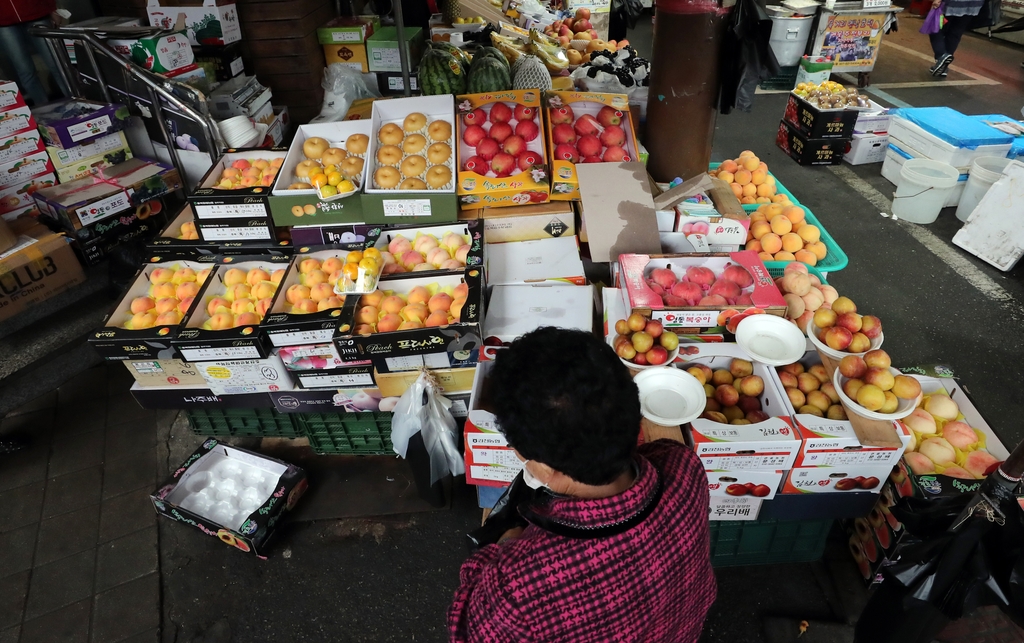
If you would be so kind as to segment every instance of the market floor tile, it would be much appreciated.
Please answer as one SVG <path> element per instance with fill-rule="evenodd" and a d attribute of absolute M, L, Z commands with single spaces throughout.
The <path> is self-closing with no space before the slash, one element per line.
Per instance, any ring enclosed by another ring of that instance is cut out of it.
<path fill-rule="evenodd" d="M 49 479 L 46 484 L 42 514 L 44 519 L 75 511 L 83 507 L 99 503 L 103 482 L 104 466 L 95 466 L 84 470 Z"/>
<path fill-rule="evenodd" d="M 32 571 L 27 603 L 25 607 L 25 619 L 30 620 L 89 597 L 93 592 L 96 550 L 93 548 L 42 566 L 35 567 Z"/>
<path fill-rule="evenodd" d="M 35 566 L 47 564 L 95 547 L 97 543 L 100 516 L 98 505 L 91 505 L 70 513 L 44 520 L 40 523 L 35 558 Z"/>
<path fill-rule="evenodd" d="M 69 437 L 63 440 L 55 441 L 52 445 L 48 473 L 51 478 L 81 470 L 102 463 L 104 446 L 104 430 L 98 430 Z"/>
<path fill-rule="evenodd" d="M 31 569 L 33 565 L 33 558 L 36 545 L 38 530 L 38 523 L 32 523 L 18 529 L 0 534 L 0 578 Z"/>
<path fill-rule="evenodd" d="M 71 604 L 40 617 L 25 621 L 22 625 L 20 643 L 87 643 L 89 634 L 89 622 L 92 609 L 90 597 L 75 603 Z"/>
<path fill-rule="evenodd" d="M 29 581 L 30 571 L 24 571 L 0 579 L 0 629 L 20 625 L 24 608 Z"/>
<path fill-rule="evenodd" d="M 0 493 L 0 534 L 9 531 L 40 521 L 45 486 L 45 482 L 40 481 Z"/>
<path fill-rule="evenodd" d="M 140 489 L 140 490 L 119 496 L 103 501 L 100 521 L 99 542 L 103 543 L 140 530 L 155 524 L 156 514 L 148 495 L 153 489 Z"/>
<path fill-rule="evenodd" d="M 96 595 L 95 599 L 92 623 L 91 643 L 116 643 L 130 637 L 150 630 L 160 625 L 160 577 L 156 572 Z"/>
<path fill-rule="evenodd" d="M 141 489 L 152 491 L 156 486 L 157 457 L 155 448 L 114 459 L 107 459 L 104 464 L 103 471 L 103 487 L 102 496 L 104 500 Z"/>
<path fill-rule="evenodd" d="M 158 570 L 158 537 L 155 525 L 103 544 L 98 549 L 95 591 L 101 592 L 149 574 Z"/>

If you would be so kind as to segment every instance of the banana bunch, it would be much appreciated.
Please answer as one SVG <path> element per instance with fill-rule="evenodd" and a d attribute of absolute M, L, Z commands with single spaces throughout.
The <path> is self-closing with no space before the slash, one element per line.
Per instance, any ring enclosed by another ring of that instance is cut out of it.
<path fill-rule="evenodd" d="M 556 74 L 568 68 L 569 62 L 566 52 L 558 43 L 539 31 L 535 29 L 530 29 L 529 43 L 525 44 L 527 52 L 538 57 L 549 71 Z"/>
<path fill-rule="evenodd" d="M 490 36 L 493 46 L 499 50 L 505 57 L 510 65 L 514 64 L 522 55 L 526 54 L 526 44 L 521 39 L 502 36 L 496 32 L 492 32 Z"/>

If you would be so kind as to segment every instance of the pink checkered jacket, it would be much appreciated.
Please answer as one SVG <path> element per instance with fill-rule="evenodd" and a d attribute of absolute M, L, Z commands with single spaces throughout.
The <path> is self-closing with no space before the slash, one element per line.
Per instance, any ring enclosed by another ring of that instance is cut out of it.
<path fill-rule="evenodd" d="M 455 643 L 592 643 L 603 642 L 686 643 L 699 641 L 706 613 L 716 598 L 716 585 L 709 558 L 708 493 L 704 471 L 696 455 L 680 443 L 662 440 L 638 447 L 638 477 L 631 488 L 616 496 L 595 500 L 555 497 L 525 514 L 531 523 L 519 538 L 482 548 L 461 566 L 461 584 L 447 615 L 451 641 Z"/>

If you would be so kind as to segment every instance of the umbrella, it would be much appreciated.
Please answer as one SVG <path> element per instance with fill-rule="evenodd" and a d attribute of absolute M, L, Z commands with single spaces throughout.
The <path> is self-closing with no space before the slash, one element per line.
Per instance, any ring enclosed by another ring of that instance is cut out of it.
<path fill-rule="evenodd" d="M 950 622 L 983 605 L 997 605 L 1019 624 L 1024 623 L 1024 559 L 1021 555 L 1024 544 L 1024 514 L 1015 494 L 1024 470 L 1024 443 L 1021 443 L 1001 466 L 988 477 L 977 492 L 940 500 L 910 500 L 903 506 L 893 507 L 892 512 L 906 525 L 908 533 L 921 539 L 920 543 L 905 547 L 898 561 L 883 570 L 883 581 L 867 604 L 856 627 L 855 643 L 929 643 Z"/>

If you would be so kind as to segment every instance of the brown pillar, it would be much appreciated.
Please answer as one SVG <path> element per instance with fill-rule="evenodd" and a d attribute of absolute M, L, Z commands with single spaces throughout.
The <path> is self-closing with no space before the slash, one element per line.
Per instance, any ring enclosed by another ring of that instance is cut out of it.
<path fill-rule="evenodd" d="M 644 144 L 649 153 L 648 170 L 656 180 L 666 182 L 678 176 L 685 180 L 707 170 L 710 160 L 717 110 L 719 83 L 720 49 L 729 16 L 728 9 L 722 9 L 715 0 L 657 0 L 655 17 L 651 73 Z"/>

